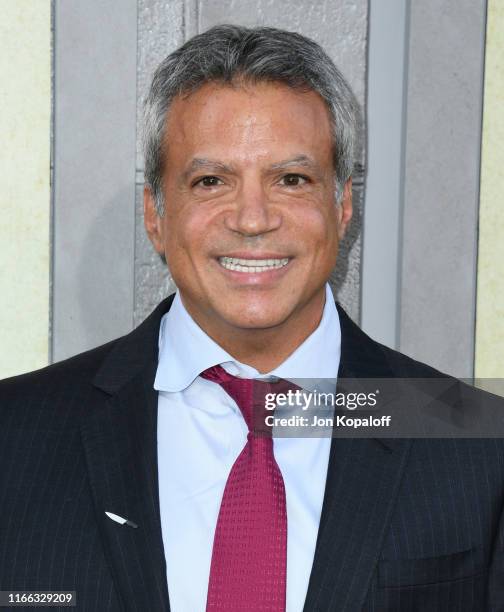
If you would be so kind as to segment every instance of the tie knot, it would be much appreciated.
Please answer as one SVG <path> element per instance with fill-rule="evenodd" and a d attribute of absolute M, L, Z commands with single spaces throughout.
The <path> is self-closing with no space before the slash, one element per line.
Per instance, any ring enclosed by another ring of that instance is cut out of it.
<path fill-rule="evenodd" d="M 274 382 L 263 380 L 241 378 L 231 375 L 219 365 L 209 368 L 201 373 L 202 377 L 220 385 L 236 403 L 240 409 L 248 428 L 254 435 L 271 436 L 271 426 L 266 417 L 274 415 L 274 404 L 271 398 L 278 393 L 282 393 L 299 388 L 295 385 L 282 379 L 278 379 Z"/>

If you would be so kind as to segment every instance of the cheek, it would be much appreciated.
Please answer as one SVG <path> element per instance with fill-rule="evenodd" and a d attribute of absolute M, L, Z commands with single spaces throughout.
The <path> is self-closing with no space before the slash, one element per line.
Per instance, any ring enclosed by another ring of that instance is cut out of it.
<path fill-rule="evenodd" d="M 298 217 L 298 225 L 301 239 L 305 241 L 308 248 L 314 249 L 314 255 L 323 257 L 328 252 L 333 252 L 337 245 L 337 212 L 333 209 L 319 209 L 308 211 Z"/>
<path fill-rule="evenodd" d="M 197 256 L 199 252 L 204 252 L 205 244 L 208 240 L 210 225 L 208 220 L 208 216 L 197 210 L 188 207 L 175 213 L 167 214 L 166 218 L 165 233 L 165 247 L 172 257 L 178 260 Z"/>
<path fill-rule="evenodd" d="M 167 264 L 173 279 L 178 288 L 185 291 L 187 295 L 194 295 L 194 292 L 200 293 L 201 277 L 205 275 L 205 266 L 202 260 L 204 234 L 200 230 L 198 223 L 195 223 L 193 217 L 178 215 L 177 218 L 168 218 L 165 246 Z"/>

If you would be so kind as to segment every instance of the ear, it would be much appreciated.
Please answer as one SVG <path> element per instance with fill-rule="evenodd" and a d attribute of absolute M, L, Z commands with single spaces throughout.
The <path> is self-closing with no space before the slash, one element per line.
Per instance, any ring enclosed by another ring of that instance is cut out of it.
<path fill-rule="evenodd" d="M 155 204 L 155 197 L 150 187 L 146 185 L 144 188 L 143 200 L 144 204 L 144 225 L 149 238 L 158 254 L 164 255 L 164 249 L 163 230 L 162 219 L 158 214 Z"/>
<path fill-rule="evenodd" d="M 346 182 L 344 186 L 342 199 L 338 206 L 338 237 L 340 241 L 344 236 L 349 223 L 352 217 L 353 210 L 352 203 L 352 178 L 350 177 Z"/>

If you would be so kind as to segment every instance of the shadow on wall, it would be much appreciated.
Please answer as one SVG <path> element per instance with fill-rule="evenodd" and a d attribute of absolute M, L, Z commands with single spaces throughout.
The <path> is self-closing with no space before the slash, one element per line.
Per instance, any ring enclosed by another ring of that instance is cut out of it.
<path fill-rule="evenodd" d="M 143 184 L 136 186 L 135 240 L 134 285 L 134 327 L 138 326 L 164 298 L 175 291 L 176 287 L 167 267 L 153 247 L 145 231 L 143 220 Z"/>
<path fill-rule="evenodd" d="M 362 235 L 362 208 L 364 200 L 362 183 L 357 175 L 353 188 L 353 216 L 344 238 L 340 244 L 337 262 L 329 281 L 335 297 L 354 321 L 359 324 L 360 312 L 360 271 Z"/>

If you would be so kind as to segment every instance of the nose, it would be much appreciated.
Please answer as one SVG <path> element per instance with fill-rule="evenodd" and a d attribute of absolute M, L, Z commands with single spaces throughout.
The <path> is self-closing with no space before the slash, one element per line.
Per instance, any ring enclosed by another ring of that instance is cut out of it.
<path fill-rule="evenodd" d="M 267 233 L 279 228 L 282 220 L 280 211 L 273 205 L 268 200 L 267 194 L 261 185 L 249 185 L 244 185 L 236 197 L 233 208 L 226 217 L 225 222 L 227 228 L 244 236 L 255 236 Z"/>

